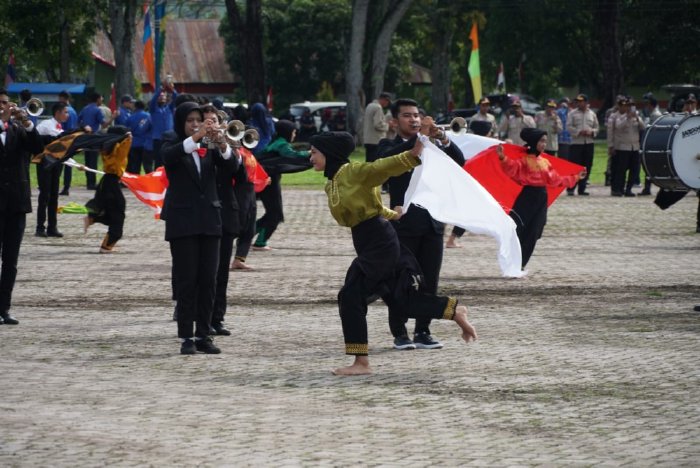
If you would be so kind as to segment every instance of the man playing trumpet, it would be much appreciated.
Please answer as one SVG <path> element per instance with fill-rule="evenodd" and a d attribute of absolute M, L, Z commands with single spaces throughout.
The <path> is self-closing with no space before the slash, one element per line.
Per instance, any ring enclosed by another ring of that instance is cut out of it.
<path fill-rule="evenodd" d="M 0 248 L 1 256 L 0 279 L 0 324 L 16 325 L 20 322 L 10 315 L 11 298 L 17 274 L 19 252 L 26 224 L 26 214 L 32 211 L 29 181 L 29 167 L 30 155 L 40 153 L 43 149 L 40 137 L 25 111 L 18 109 L 15 103 L 10 103 L 6 89 L 0 89 Z"/>

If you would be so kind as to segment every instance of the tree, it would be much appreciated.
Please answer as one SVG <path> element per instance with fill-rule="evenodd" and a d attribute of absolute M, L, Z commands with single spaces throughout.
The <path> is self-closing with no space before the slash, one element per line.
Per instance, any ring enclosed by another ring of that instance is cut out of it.
<path fill-rule="evenodd" d="M 619 5 L 617 0 L 599 0 L 595 8 L 594 15 L 595 22 L 594 23 L 597 27 L 597 32 L 600 42 L 606 46 L 600 48 L 601 60 L 602 82 L 602 88 L 604 100 L 603 108 L 610 108 L 615 102 L 615 97 L 620 93 L 623 88 L 624 84 L 621 56 L 621 50 L 618 31 L 618 26 L 620 11 Z"/>
<path fill-rule="evenodd" d="M 226 5 L 228 25 L 234 36 L 237 44 L 241 51 L 241 62 L 246 65 L 241 68 L 246 90 L 247 103 L 262 102 L 266 92 L 265 71 L 263 53 L 262 0 L 246 0 L 244 11 L 238 6 L 237 0 L 226 0 Z"/>
<path fill-rule="evenodd" d="M 364 101 L 364 95 L 362 89 L 364 73 L 363 72 L 363 52 L 366 39 L 366 21 L 369 4 L 369 0 L 356 0 L 353 2 L 350 46 L 346 63 L 346 77 L 347 111 L 346 115 L 347 121 L 347 128 L 356 132 L 359 130 L 360 118 Z"/>
<path fill-rule="evenodd" d="M 136 24 L 137 0 L 109 0 L 108 10 L 110 29 L 105 31 L 114 49 L 115 65 L 115 89 L 117 96 L 122 96 L 126 94 L 134 94 L 135 85 L 133 55 L 133 42 Z"/>

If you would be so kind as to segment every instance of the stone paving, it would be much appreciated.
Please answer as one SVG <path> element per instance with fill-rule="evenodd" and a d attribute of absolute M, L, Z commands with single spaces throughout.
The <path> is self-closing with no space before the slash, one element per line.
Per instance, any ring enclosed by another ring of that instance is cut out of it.
<path fill-rule="evenodd" d="M 0 326 L 2 393 L 0 400 L 0 466 L 429 466 L 700 466 L 700 314 L 692 309 L 700 300 L 700 234 L 695 234 L 696 197 L 687 197 L 665 212 L 653 206 L 651 198 L 611 198 L 604 187 L 591 187 L 592 197 L 561 197 L 550 209 L 549 222 L 529 266 L 529 276 L 519 280 L 500 278 L 494 240 L 466 234 L 461 249 L 446 249 L 441 279 L 441 292 L 457 295 L 468 305 L 481 339 L 465 346 L 452 322 L 436 322 L 431 330 L 446 346 L 441 350 L 392 351 L 384 305 L 375 302 L 368 312 L 372 376 L 341 378 L 331 375 L 330 369 L 347 364 L 335 299 L 353 254 L 348 230 L 334 225 L 321 190 L 284 190 L 286 219 L 270 243 L 276 250 L 249 256 L 255 271 L 231 273 L 228 325 L 234 336 L 216 338 L 223 354 L 181 356 L 171 315 L 169 250 L 163 239 L 163 224 L 129 194 L 126 230 L 116 255 L 97 254 L 105 226 L 94 226 L 83 236 L 81 216 L 59 215 L 63 239 L 33 238 L 34 216 L 29 217 L 12 312 L 22 323 L 18 326 Z M 91 194 L 76 187 L 69 199 L 83 203 Z"/>

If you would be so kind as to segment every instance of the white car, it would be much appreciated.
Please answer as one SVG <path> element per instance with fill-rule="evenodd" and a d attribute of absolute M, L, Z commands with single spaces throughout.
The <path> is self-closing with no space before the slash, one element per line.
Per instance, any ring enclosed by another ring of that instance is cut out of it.
<path fill-rule="evenodd" d="M 326 128 L 322 129 L 324 123 L 333 118 L 339 111 L 346 112 L 346 102 L 316 102 L 304 101 L 306 102 L 293 104 L 290 107 L 290 113 L 294 118 L 297 127 L 299 127 L 299 120 L 306 110 L 308 110 L 314 118 L 316 125 L 318 131 L 326 130 Z"/>

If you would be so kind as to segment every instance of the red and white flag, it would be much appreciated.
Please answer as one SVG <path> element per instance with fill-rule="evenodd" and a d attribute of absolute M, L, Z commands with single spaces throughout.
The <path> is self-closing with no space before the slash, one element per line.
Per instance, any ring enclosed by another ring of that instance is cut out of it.
<path fill-rule="evenodd" d="M 267 97 L 266 99 L 266 103 L 268 111 L 272 112 L 274 107 L 273 96 L 272 88 L 271 85 L 268 89 Z"/>
<path fill-rule="evenodd" d="M 115 112 L 117 109 L 117 103 L 116 90 L 114 84 L 112 82 L 111 87 L 110 98 L 108 106 L 111 112 Z"/>
<path fill-rule="evenodd" d="M 499 92 L 504 93 L 506 90 L 506 85 L 503 62 L 502 64 L 502 61 L 499 66 L 497 80 L 497 88 Z"/>
<path fill-rule="evenodd" d="M 163 167 L 158 167 L 153 172 L 143 175 L 139 175 L 126 172 L 122 175 L 121 181 L 126 185 L 139 200 L 153 209 L 155 218 L 159 220 L 162 209 L 164 199 L 168 184 L 167 176 Z"/>

